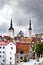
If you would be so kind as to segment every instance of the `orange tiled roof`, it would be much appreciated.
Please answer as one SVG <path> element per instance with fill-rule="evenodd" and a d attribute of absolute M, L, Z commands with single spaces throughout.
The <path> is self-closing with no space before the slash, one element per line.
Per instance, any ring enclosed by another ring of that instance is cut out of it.
<path fill-rule="evenodd" d="M 32 42 L 32 38 L 23 38 L 19 40 L 21 41 L 19 42 L 26 43 L 31 43 Z"/>

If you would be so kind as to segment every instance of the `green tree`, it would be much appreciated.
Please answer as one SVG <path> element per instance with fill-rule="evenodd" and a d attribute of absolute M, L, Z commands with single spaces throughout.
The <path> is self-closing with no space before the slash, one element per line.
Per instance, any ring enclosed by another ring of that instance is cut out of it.
<path fill-rule="evenodd" d="M 41 54 L 42 56 L 43 52 L 43 43 L 41 42 L 42 43 L 38 43 L 32 46 L 34 47 L 32 47 L 33 51 L 35 51 L 39 56 Z"/>
<path fill-rule="evenodd" d="M 23 60 L 24 62 L 28 62 L 27 61 L 26 55 Z"/>
<path fill-rule="evenodd" d="M 9 41 L 13 40 L 13 39 L 9 37 L 9 38 L 6 39 L 9 40 L 11 40 Z"/>

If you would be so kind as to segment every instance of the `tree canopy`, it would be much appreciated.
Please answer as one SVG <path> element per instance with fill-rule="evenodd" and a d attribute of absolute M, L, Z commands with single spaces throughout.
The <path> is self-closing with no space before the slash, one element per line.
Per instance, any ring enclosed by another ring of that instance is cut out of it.
<path fill-rule="evenodd" d="M 34 47 L 32 47 L 33 51 L 34 51 L 38 54 L 43 54 L 43 43 L 41 42 L 42 43 L 38 43 L 32 46 Z"/>

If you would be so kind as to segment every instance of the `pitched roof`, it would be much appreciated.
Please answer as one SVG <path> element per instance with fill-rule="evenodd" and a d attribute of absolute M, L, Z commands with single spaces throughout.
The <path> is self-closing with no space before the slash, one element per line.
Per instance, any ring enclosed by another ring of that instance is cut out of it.
<path fill-rule="evenodd" d="M 12 38 L 9 36 L 4 36 L 4 38 Z"/>
<path fill-rule="evenodd" d="M 32 38 L 23 38 L 19 40 L 21 41 L 19 42 L 26 43 L 31 43 L 32 42 Z"/>
<path fill-rule="evenodd" d="M 15 46 L 16 44 L 15 40 L 10 40 L 12 41 L 6 40 L 8 41 L 2 40 L 0 40 L 0 46 L 4 46 L 8 45 L 11 41 Z"/>
<path fill-rule="evenodd" d="M 41 42 L 40 38 L 38 37 L 32 37 L 33 41 L 32 39 L 32 43 L 34 41 L 36 43 Z"/>
<path fill-rule="evenodd" d="M 4 46 L 10 43 L 8 42 L 10 41 L 4 41 L 0 40 L 0 46 Z"/>

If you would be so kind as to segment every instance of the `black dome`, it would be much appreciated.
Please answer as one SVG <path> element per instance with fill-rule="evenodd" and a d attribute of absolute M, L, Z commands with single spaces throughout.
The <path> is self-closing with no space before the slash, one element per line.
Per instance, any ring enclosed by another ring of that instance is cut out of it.
<path fill-rule="evenodd" d="M 12 27 L 10 27 L 9 30 L 14 30 L 14 28 Z"/>
<path fill-rule="evenodd" d="M 29 30 L 32 30 L 32 28 L 29 28 Z"/>

